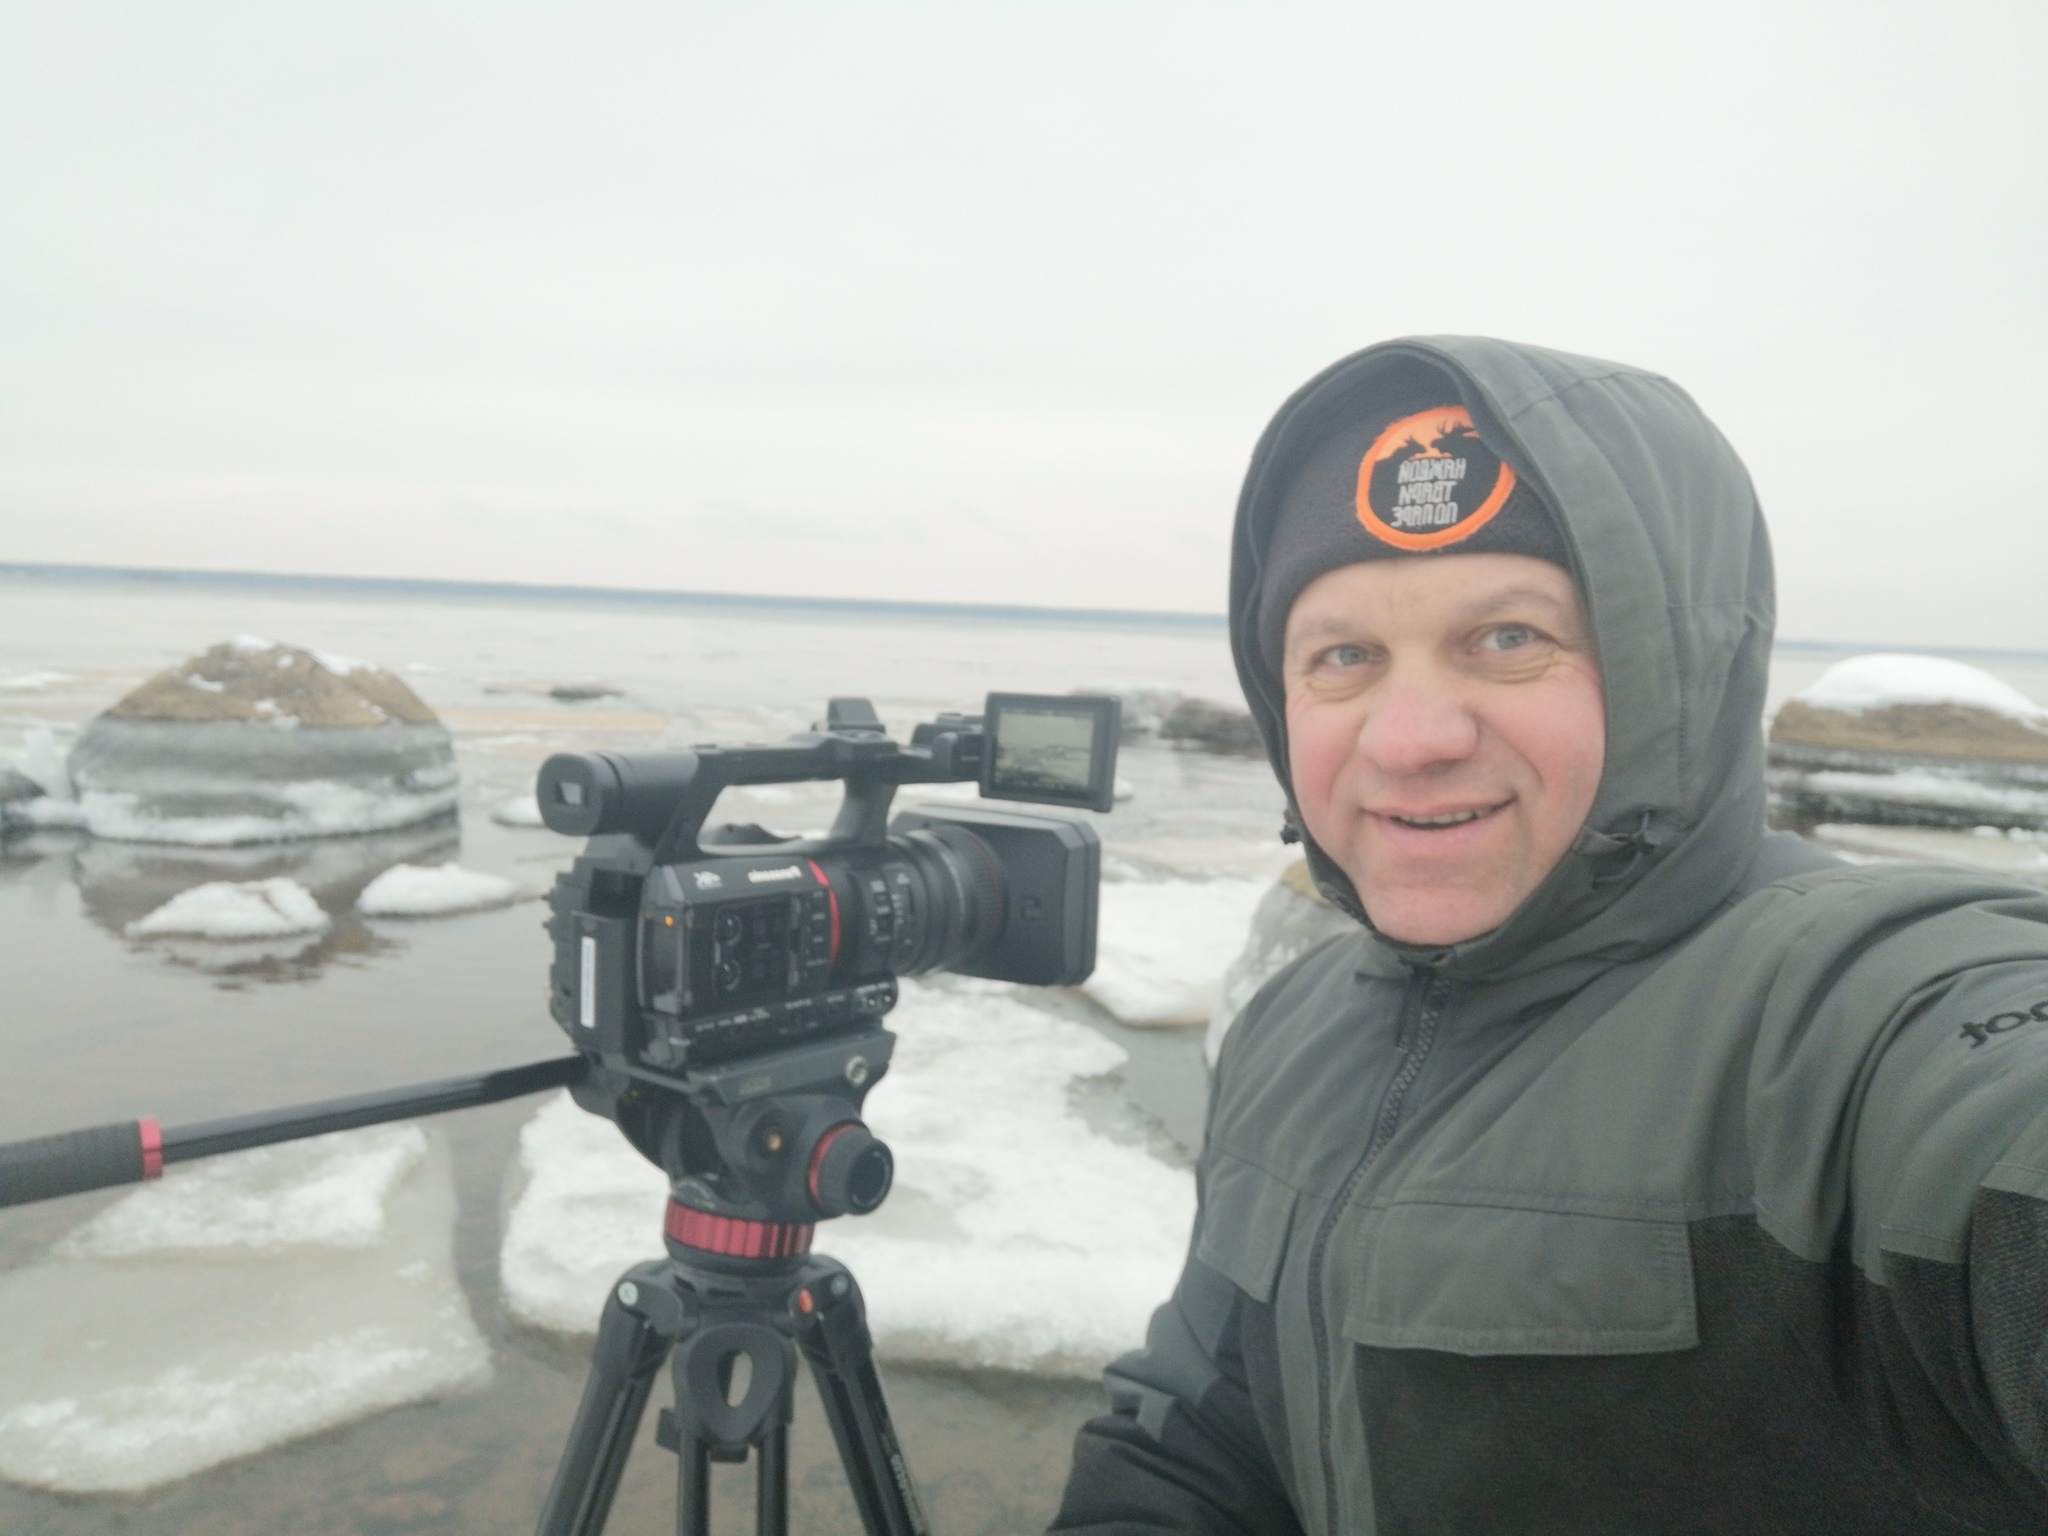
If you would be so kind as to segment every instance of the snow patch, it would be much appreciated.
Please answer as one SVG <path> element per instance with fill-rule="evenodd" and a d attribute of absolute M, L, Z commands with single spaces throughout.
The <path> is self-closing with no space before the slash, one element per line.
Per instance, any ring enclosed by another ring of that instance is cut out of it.
<path fill-rule="evenodd" d="M 887 1022 L 900 1036 L 891 1069 L 867 1101 L 867 1121 L 896 1154 L 896 1188 L 878 1213 L 823 1225 L 816 1247 L 846 1262 L 861 1281 L 878 1354 L 886 1360 L 1088 1377 L 1143 1338 L 1147 1319 L 1176 1283 L 1193 1215 L 1193 1175 L 1091 1129 L 1072 1109 L 1076 1085 L 1116 1070 L 1125 1053 L 1087 1027 L 1031 1006 L 1003 985 L 904 982 L 902 1003 Z M 583 1113 L 565 1093 L 544 1107 L 521 1135 L 521 1164 L 528 1180 L 508 1223 L 500 1269 L 509 1309 L 527 1323 L 563 1331 L 592 1332 L 609 1286 L 632 1264 L 658 1254 L 666 1183 L 607 1122 Z"/>
<path fill-rule="evenodd" d="M 1210 881 L 1106 882 L 1101 886 L 1096 968 L 1081 990 L 1125 1024 L 1144 1026 L 1195 1024 L 1209 1019 L 1222 973 L 1245 946 L 1252 916 L 1270 884 L 1260 880 L 1226 879 Z"/>
<path fill-rule="evenodd" d="M 314 649 L 310 653 L 320 665 L 337 676 L 344 676 L 357 671 L 382 671 L 375 663 L 335 653 Z"/>
<path fill-rule="evenodd" d="M 251 882 L 211 882 L 186 890 L 126 928 L 129 937 L 185 936 L 224 940 L 243 940 L 325 932 L 332 922 L 307 888 L 286 876 Z"/>
<path fill-rule="evenodd" d="M 456 913 L 503 905 L 519 899 L 525 892 L 511 879 L 464 868 L 452 861 L 435 867 L 399 864 L 379 875 L 362 892 L 356 905 L 366 915 L 382 917 L 421 917 Z"/>
<path fill-rule="evenodd" d="M 456 1206 L 445 1150 L 416 1127 L 382 1127 L 215 1159 L 168 1175 L 105 1210 L 35 1264 L 0 1276 L 0 1314 L 18 1322 L 0 1331 L 0 1477 L 68 1494 L 137 1493 L 277 1445 L 488 1380 L 489 1355 L 454 1276 L 450 1240 Z"/>
<path fill-rule="evenodd" d="M 1879 653 L 1855 657 L 1835 664 L 1796 698 L 1811 707 L 1853 714 L 1900 704 L 1957 704 L 1979 708 L 2035 724 L 2048 723 L 2048 711 L 2008 684 L 1986 672 L 1956 661 L 1923 655 Z"/>

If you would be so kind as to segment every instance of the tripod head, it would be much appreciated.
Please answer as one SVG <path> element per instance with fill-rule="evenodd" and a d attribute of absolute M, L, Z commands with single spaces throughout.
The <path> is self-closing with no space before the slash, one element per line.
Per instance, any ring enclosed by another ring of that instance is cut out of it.
<path fill-rule="evenodd" d="M 581 1106 L 613 1120 L 637 1149 L 663 1169 L 672 1183 L 666 1235 L 693 1253 L 746 1259 L 794 1256 L 808 1251 L 812 1227 L 819 1219 L 872 1212 L 884 1201 L 893 1181 L 894 1158 L 859 1118 L 866 1093 L 886 1071 L 896 1037 L 879 1028 L 685 1074 L 679 1083 L 594 1066 L 571 1090 Z"/>

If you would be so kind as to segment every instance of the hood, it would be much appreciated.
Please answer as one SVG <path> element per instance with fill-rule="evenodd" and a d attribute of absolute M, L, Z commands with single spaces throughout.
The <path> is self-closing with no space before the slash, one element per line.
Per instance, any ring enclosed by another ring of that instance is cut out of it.
<path fill-rule="evenodd" d="M 1485 440 L 1537 488 L 1561 526 L 1592 627 L 1604 684 L 1607 733 L 1604 774 L 1586 826 L 1557 867 L 1501 927 L 1447 949 L 1422 949 L 1372 935 L 1374 954 L 1387 965 L 1428 964 L 1467 980 L 1558 970 L 1568 986 L 1590 971 L 1655 952 L 1694 927 L 1734 894 L 1765 833 L 1762 720 L 1775 609 L 1769 543 L 1750 478 L 1735 452 L 1682 389 L 1658 375 L 1614 363 L 1485 338 L 1431 337 L 1392 341 L 1348 357 L 1309 382 L 1282 407 L 1257 445 L 1240 500 L 1233 546 L 1230 623 L 1238 674 L 1299 833 L 1287 757 L 1282 680 L 1261 652 L 1260 582 L 1275 512 L 1298 464 L 1331 423 L 1433 372 L 1448 380 Z M 1318 886 L 1371 931 L 1348 877 L 1303 834 Z"/>

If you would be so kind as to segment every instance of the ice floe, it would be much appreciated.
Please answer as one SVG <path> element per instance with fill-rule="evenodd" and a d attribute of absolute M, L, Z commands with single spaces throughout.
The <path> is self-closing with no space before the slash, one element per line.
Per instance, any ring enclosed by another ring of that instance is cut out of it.
<path fill-rule="evenodd" d="M 490 1357 L 454 1276 L 450 1245 L 455 1200 L 444 1147 L 416 1126 L 379 1127 L 232 1155 L 179 1169 L 108 1207 L 36 1262 L 0 1277 L 0 1477 L 69 1494 L 134 1493 L 400 1405 L 487 1381 Z"/>
<path fill-rule="evenodd" d="M 867 1102 L 867 1119 L 897 1157 L 896 1189 L 877 1214 L 822 1225 L 815 1246 L 850 1264 L 862 1284 L 879 1355 L 888 1360 L 1086 1376 L 1142 1341 L 1146 1320 L 1175 1284 L 1193 1214 L 1193 1175 L 1089 1126 L 1074 1109 L 1075 1093 L 1123 1063 L 1123 1051 L 1085 1026 L 1030 1005 L 1015 988 L 955 981 L 903 984 L 903 1001 L 887 1022 L 900 1036 L 893 1065 Z M 527 1182 L 508 1221 L 500 1271 L 510 1312 L 531 1325 L 562 1331 L 592 1332 L 609 1285 L 631 1264 L 659 1254 L 665 1181 L 608 1122 L 580 1111 L 565 1094 L 547 1104 L 522 1133 L 520 1161 Z"/>
<path fill-rule="evenodd" d="M 10 802 L 3 808 L 6 824 L 46 830 L 83 830 L 87 825 L 85 809 L 72 800 L 44 796 Z"/>
<path fill-rule="evenodd" d="M 34 671 L 0 678 L 0 692 L 34 692 L 71 680 L 70 674 L 52 671 Z"/>
<path fill-rule="evenodd" d="M 41 786 L 45 795 L 55 800 L 66 801 L 73 799 L 73 786 L 66 760 L 66 751 L 57 741 L 54 731 L 46 726 L 34 726 L 25 732 L 20 768 Z"/>
<path fill-rule="evenodd" d="M 1195 1024 L 1209 1019 L 1221 975 L 1244 946 L 1255 908 L 1270 886 L 1262 880 L 1222 879 L 1207 881 L 1107 881 L 1101 886 L 1096 969 L 1081 990 L 1124 1023 L 1143 1026 Z"/>
<path fill-rule="evenodd" d="M 212 881 L 182 892 L 126 928 L 129 937 L 185 936 L 222 940 L 263 939 L 325 932 L 332 920 L 305 886 L 285 876 L 249 882 Z"/>
<path fill-rule="evenodd" d="M 402 863 L 382 873 L 364 889 L 356 905 L 366 915 L 381 917 L 423 917 L 456 913 L 503 905 L 519 899 L 525 894 L 520 886 L 508 878 L 472 870 L 451 862 L 433 868 Z"/>
<path fill-rule="evenodd" d="M 540 828 L 545 825 L 535 791 L 530 789 L 523 793 L 511 796 L 501 801 L 492 808 L 490 816 L 494 822 L 504 826 Z"/>
<path fill-rule="evenodd" d="M 406 827 L 447 814 L 455 804 L 455 779 L 451 768 L 444 784 L 416 793 L 330 780 L 247 780 L 250 797 L 264 802 L 260 812 L 184 815 L 162 809 L 178 798 L 175 786 L 160 795 L 86 788 L 78 798 L 85 820 L 95 836 L 115 840 L 223 847 L 280 840 L 361 834 Z M 225 798 L 237 785 L 217 778 L 210 787 Z"/>

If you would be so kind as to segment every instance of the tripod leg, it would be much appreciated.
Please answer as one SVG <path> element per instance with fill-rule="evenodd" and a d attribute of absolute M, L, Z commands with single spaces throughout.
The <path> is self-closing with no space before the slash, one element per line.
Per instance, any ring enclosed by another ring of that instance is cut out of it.
<path fill-rule="evenodd" d="M 710 1462 L 709 1447 L 702 1439 L 685 1439 L 678 1449 L 677 1536 L 710 1536 Z"/>
<path fill-rule="evenodd" d="M 798 1333 L 798 1343 L 810 1365 L 868 1536 L 929 1536 L 929 1528 L 908 1471 L 873 1362 L 872 1347 L 857 1286 L 848 1270 L 831 1259 L 813 1258 L 807 1267 L 797 1307 L 809 1324 Z M 812 1305 L 804 1308 L 802 1294 L 808 1294 Z"/>
<path fill-rule="evenodd" d="M 759 1443 L 757 1450 L 757 1536 L 788 1536 L 788 1425 L 781 1425 L 770 1430 Z"/>
<path fill-rule="evenodd" d="M 676 1333 L 626 1304 L 629 1295 L 638 1306 L 667 1300 L 666 1307 L 650 1307 L 664 1323 L 681 1323 L 680 1309 L 670 1300 L 667 1265 L 657 1262 L 631 1269 L 613 1289 L 603 1311 L 590 1375 L 538 1527 L 539 1536 L 597 1536 L 603 1529 L 656 1373 L 672 1347 Z"/>

